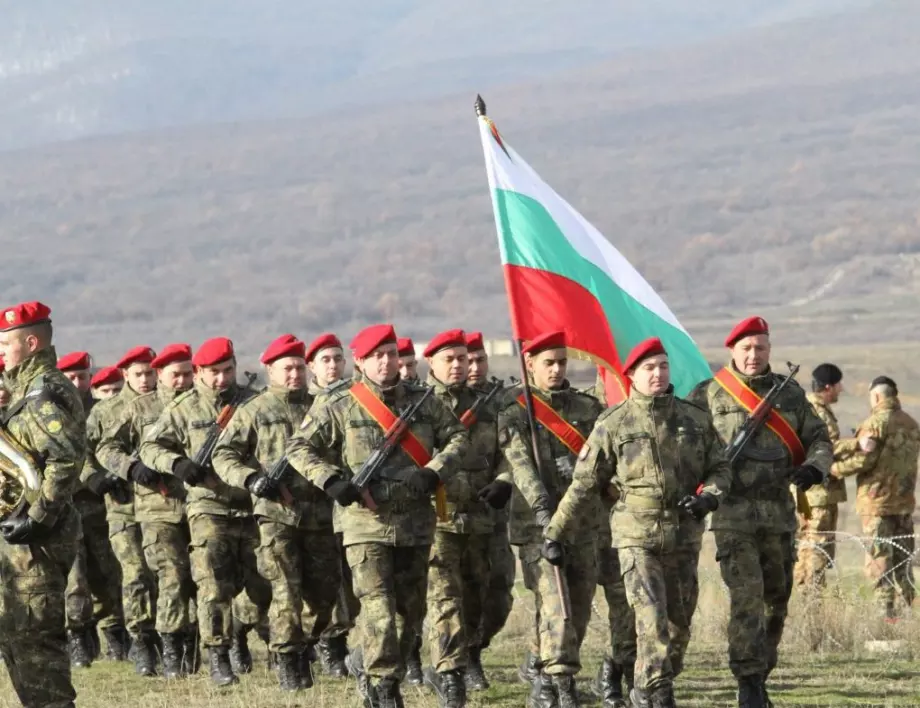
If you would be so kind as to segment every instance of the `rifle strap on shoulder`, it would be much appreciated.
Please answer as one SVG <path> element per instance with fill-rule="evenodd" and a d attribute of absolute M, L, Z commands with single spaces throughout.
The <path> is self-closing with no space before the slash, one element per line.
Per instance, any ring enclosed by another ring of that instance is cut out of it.
<path fill-rule="evenodd" d="M 385 434 L 399 419 L 382 400 L 378 397 L 362 382 L 358 382 L 350 388 L 349 393 L 361 407 L 381 428 Z M 406 427 L 404 433 L 398 442 L 401 449 L 420 467 L 425 466 L 432 458 L 431 454 L 420 440 Z"/>

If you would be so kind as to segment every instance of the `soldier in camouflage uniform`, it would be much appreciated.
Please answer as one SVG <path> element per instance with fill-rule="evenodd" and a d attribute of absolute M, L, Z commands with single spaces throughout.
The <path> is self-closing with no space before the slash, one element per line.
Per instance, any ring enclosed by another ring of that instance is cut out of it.
<path fill-rule="evenodd" d="M 800 514 L 797 538 L 797 559 L 794 572 L 795 585 L 803 586 L 807 592 L 824 587 L 827 568 L 833 565 L 836 545 L 835 538 L 838 522 L 838 505 L 847 499 L 845 481 L 828 476 L 823 484 L 814 486 L 806 492 L 810 514 L 808 518 Z M 807 396 L 817 415 L 827 426 L 830 441 L 834 449 L 835 459 L 845 448 L 846 444 L 841 444 L 838 422 L 830 404 L 836 403 L 843 389 L 841 369 L 832 364 L 825 363 L 816 367 L 812 373 L 812 392 Z"/>
<path fill-rule="evenodd" d="M 124 378 L 122 373 L 116 366 L 108 366 L 97 371 L 92 377 L 90 381 L 90 385 L 91 397 L 96 400 L 105 400 L 119 394 L 124 387 Z"/>
<path fill-rule="evenodd" d="M 11 396 L 6 384 L 1 375 L 0 377 L 0 414 L 8 406 Z M 5 363 L 2 357 L 0 357 L 0 375 L 5 371 Z"/>
<path fill-rule="evenodd" d="M 586 631 L 597 580 L 594 538 L 603 519 L 599 496 L 584 516 L 585 524 L 565 545 L 543 540 L 543 532 L 556 506 L 571 482 L 576 456 L 602 409 L 597 400 L 572 388 L 565 377 L 567 362 L 565 333 L 553 332 L 534 337 L 524 348 L 537 422 L 538 460 L 534 459 L 527 413 L 519 398 L 500 413 L 499 442 L 503 449 L 500 479 L 513 482 L 517 488 L 511 502 L 511 543 L 518 546 L 525 586 L 534 593 L 536 641 L 531 653 L 539 656 L 539 672 L 532 688 L 529 704 L 537 708 L 577 706 L 574 677 L 581 668 L 579 653 Z M 571 621 L 563 621 L 563 600 L 554 581 L 557 567 L 568 586 Z"/>
<path fill-rule="evenodd" d="M 107 641 L 107 657 L 114 660 L 127 659 L 128 640 L 125 628 L 119 579 L 122 573 L 110 544 L 104 496 L 111 493 L 117 498 L 124 498 L 128 493 L 124 484 L 111 475 L 93 475 L 93 488 L 80 483 L 74 493 L 73 502 L 81 518 L 83 541 L 78 550 L 78 556 L 70 572 L 65 596 L 66 600 L 68 637 L 72 667 L 87 667 L 99 655 L 99 640 L 97 628 L 102 629 Z M 71 352 L 58 359 L 58 368 L 74 385 L 81 397 L 84 413 L 88 415 L 96 400 L 90 391 L 95 378 L 90 375 L 91 358 L 87 352 Z"/>
<path fill-rule="evenodd" d="M 711 519 L 722 577 L 728 589 L 731 605 L 728 629 L 729 665 L 738 682 L 738 698 L 741 708 L 758 708 L 771 705 L 766 691 L 765 680 L 775 666 L 793 584 L 796 501 L 789 489 L 790 480 L 801 494 L 815 484 L 822 483 L 833 460 L 826 424 L 818 418 L 800 386 L 791 381 L 774 404 L 775 421 L 759 430 L 734 464 L 732 488 Z M 724 342 L 731 351 L 731 363 L 714 378 L 697 385 L 688 400 L 711 411 L 717 433 L 725 445 L 734 439 L 750 412 L 726 386 L 732 386 L 761 398 L 784 378 L 772 372 L 769 365 L 770 343 L 767 323 L 761 317 L 751 317 L 738 324 Z M 791 438 L 781 436 L 773 430 L 786 431 Z"/>
<path fill-rule="evenodd" d="M 85 422 L 79 393 L 56 368 L 49 308 L 36 301 L 6 309 L 0 315 L 0 355 L 7 364 L 3 382 L 11 394 L 11 401 L 4 413 L 4 427 L 13 441 L 38 463 L 39 489 L 25 491 L 27 505 L 0 521 L 0 577 L 0 652 L 21 705 L 48 708 L 73 708 L 76 694 L 73 686 L 65 632 L 65 585 L 82 537 L 81 520 L 71 501 L 83 464 L 85 445 Z"/>
<path fill-rule="evenodd" d="M 399 684 L 404 675 L 406 658 L 412 641 L 420 634 L 425 608 L 428 557 L 435 530 L 435 514 L 431 498 L 438 484 L 450 480 L 468 446 L 468 433 L 449 409 L 435 397 L 425 400 L 417 416 L 379 474 L 365 490 L 373 500 L 376 511 L 356 503 L 362 500 L 362 493 L 350 480 L 383 440 L 381 401 L 389 412 L 412 404 L 425 394 L 425 389 L 399 380 L 395 330 L 389 325 L 375 325 L 360 332 L 350 344 L 361 372 L 359 381 L 328 398 L 327 403 L 309 414 L 288 445 L 288 463 L 337 502 L 336 529 L 342 532 L 355 593 L 362 607 L 358 619 L 358 644 L 348 657 L 349 669 L 358 676 L 359 688 L 368 706 L 391 708 L 403 704 Z M 439 450 L 423 467 L 421 456 Z M 371 406 L 377 418 L 364 405 Z"/>
<path fill-rule="evenodd" d="M 155 632 L 156 587 L 154 579 L 145 559 L 140 526 L 134 517 L 134 495 L 130 485 L 125 485 L 126 493 L 116 498 L 111 494 L 106 497 L 107 516 L 112 547 L 121 569 L 121 588 L 127 629 L 132 639 L 131 653 L 137 675 L 156 676 L 157 638 Z M 150 364 L 156 353 L 148 346 L 138 346 L 128 351 L 115 366 L 123 373 L 126 384 L 118 395 L 97 403 L 89 414 L 87 421 L 87 457 L 82 480 L 89 485 L 95 484 L 98 477 L 119 479 L 117 470 L 107 468 L 96 455 L 99 444 L 107 432 L 115 425 L 126 406 L 138 397 L 154 390 L 157 381 Z"/>
<path fill-rule="evenodd" d="M 908 609 L 912 606 L 915 595 L 912 567 L 914 551 L 914 530 L 913 517 L 920 445 L 920 430 L 916 421 L 901 408 L 897 386 L 893 380 L 883 376 L 872 381 L 869 394 L 872 414 L 857 428 L 855 439 L 840 442 L 848 447 L 834 463 L 831 473 L 838 480 L 856 474 L 857 486 L 856 510 L 861 519 L 864 536 L 875 539 L 866 556 L 866 575 L 873 584 L 876 601 L 888 618 L 896 617 L 896 590 Z"/>
<path fill-rule="evenodd" d="M 128 403 L 97 447 L 96 456 L 104 467 L 133 485 L 135 518 L 140 526 L 144 557 L 156 584 L 156 630 L 162 639 L 162 670 L 165 678 L 173 679 L 198 671 L 197 625 L 193 603 L 195 589 L 191 577 L 188 547 L 189 535 L 184 506 L 185 488 L 175 477 L 162 475 L 144 465 L 138 457 L 139 446 L 166 406 L 193 384 L 191 349 L 187 344 L 169 344 L 149 363 L 157 376 L 156 390 L 137 397 Z"/>
<path fill-rule="evenodd" d="M 674 396 L 671 386 L 668 357 L 660 340 L 654 337 L 639 344 L 627 357 L 622 366 L 632 385 L 628 400 L 605 411 L 582 449 L 573 481 L 545 532 L 546 538 L 562 543 L 574 533 L 579 520 L 601 492 L 608 490 L 612 480 L 616 488 L 607 493 L 616 499 L 611 521 L 611 533 L 615 537 L 628 600 L 635 613 L 638 647 L 635 682 L 631 697 L 634 708 L 674 708 L 673 681 L 681 670 L 698 597 L 697 569 L 705 515 L 715 510 L 731 485 L 731 472 L 708 411 Z"/>
<path fill-rule="evenodd" d="M 297 474 L 288 473 L 280 483 L 267 475 L 284 457 L 286 441 L 303 420 L 312 402 L 306 388 L 305 344 L 291 335 L 284 335 L 269 345 L 260 360 L 267 368 L 269 388 L 243 405 L 228 425 L 213 456 L 215 472 L 227 483 L 252 493 L 261 539 L 258 558 L 261 575 L 272 584 L 272 598 L 269 612 L 270 650 L 277 654 L 279 683 L 282 690 L 292 691 L 312 687 L 311 650 L 330 621 L 333 609 L 339 594 L 341 554 L 332 526 L 332 501 L 319 489 Z"/>
<path fill-rule="evenodd" d="M 198 622 L 202 645 L 208 648 L 211 680 L 220 687 L 239 682 L 230 661 L 230 649 L 235 639 L 240 645 L 248 632 L 264 617 L 271 600 L 271 585 L 258 574 L 256 559 L 259 537 L 248 492 L 228 484 L 214 475 L 209 461 L 201 465 L 194 459 L 207 440 L 222 409 L 238 396 L 243 403 L 255 394 L 250 389 L 241 389 L 236 380 L 236 362 L 232 341 L 219 337 L 204 342 L 193 358 L 196 378 L 194 387 L 169 404 L 141 443 L 140 459 L 145 466 L 161 474 L 175 476 L 187 486 L 187 512 L 191 535 L 190 557 L 192 577 L 197 587 Z M 256 611 L 239 618 L 234 598 L 244 592 Z M 245 659 L 237 664 L 237 670 L 251 670 L 251 658 L 246 662 L 242 647 L 239 654 Z"/>
<path fill-rule="evenodd" d="M 399 368 L 400 378 L 405 381 L 419 382 L 418 365 L 413 339 L 401 337 L 397 341 L 399 360 Z"/>

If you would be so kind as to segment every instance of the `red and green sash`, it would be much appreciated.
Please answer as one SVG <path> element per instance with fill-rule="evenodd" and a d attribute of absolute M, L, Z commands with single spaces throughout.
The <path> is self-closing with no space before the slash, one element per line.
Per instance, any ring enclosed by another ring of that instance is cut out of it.
<path fill-rule="evenodd" d="M 386 433 L 398 422 L 398 416 L 392 412 L 382 400 L 378 397 L 362 382 L 358 382 L 351 387 L 349 393 L 365 411 L 382 429 Z M 400 448 L 421 468 L 431 462 L 432 456 L 421 441 L 407 428 L 399 441 Z"/>
<path fill-rule="evenodd" d="M 535 418 L 546 428 L 575 455 L 579 454 L 586 441 L 585 437 L 575 428 L 566 421 L 550 406 L 537 396 L 532 395 Z M 526 401 L 523 393 L 517 397 L 517 403 L 526 409 Z"/>
<path fill-rule="evenodd" d="M 801 441 L 792 426 L 775 410 L 771 410 L 765 422 L 766 427 L 777 435 L 790 452 L 793 464 L 797 466 L 803 464 L 806 459 L 806 451 Z M 726 391 L 750 414 L 762 400 L 760 396 L 745 384 L 737 374 L 726 367 L 717 372 L 714 377 L 718 384 Z"/>

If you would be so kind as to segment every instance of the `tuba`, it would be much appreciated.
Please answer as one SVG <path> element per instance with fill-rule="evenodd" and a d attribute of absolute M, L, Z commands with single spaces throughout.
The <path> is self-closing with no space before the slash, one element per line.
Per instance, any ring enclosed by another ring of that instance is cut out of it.
<path fill-rule="evenodd" d="M 29 453 L 24 450 L 3 427 L 0 427 L 0 521 L 18 513 L 28 504 L 27 492 L 37 492 L 41 486 L 42 479 Z"/>

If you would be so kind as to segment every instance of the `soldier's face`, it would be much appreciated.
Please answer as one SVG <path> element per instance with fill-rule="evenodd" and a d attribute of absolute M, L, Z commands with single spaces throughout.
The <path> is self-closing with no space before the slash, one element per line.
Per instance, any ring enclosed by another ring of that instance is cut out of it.
<path fill-rule="evenodd" d="M 632 385 L 639 393 L 649 396 L 659 395 L 665 393 L 670 385 L 670 374 L 668 356 L 664 354 L 644 359 L 628 374 Z"/>
<path fill-rule="evenodd" d="M 733 363 L 738 371 L 749 376 L 754 376 L 764 373 L 769 365 L 771 347 L 768 335 L 754 335 L 738 340 L 731 349 Z"/>
<path fill-rule="evenodd" d="M 124 381 L 120 382 L 107 384 L 95 387 L 93 391 L 95 397 L 100 400 L 104 400 L 112 397 L 118 394 L 123 389 Z"/>
<path fill-rule="evenodd" d="M 486 381 L 488 377 L 489 367 L 488 355 L 483 350 L 468 353 L 468 369 L 467 382 L 470 384 L 478 384 Z"/>
<path fill-rule="evenodd" d="M 293 356 L 279 358 L 267 366 L 270 385 L 278 387 L 282 387 L 292 390 L 298 390 L 304 388 L 306 384 L 306 365 L 303 358 Z"/>
<path fill-rule="evenodd" d="M 184 361 L 182 362 L 175 362 L 160 369 L 157 373 L 158 383 L 173 391 L 187 391 L 193 384 L 193 367 L 191 361 Z"/>
<path fill-rule="evenodd" d="M 528 355 L 526 365 L 532 376 L 536 386 L 544 390 L 551 390 L 561 388 L 565 380 L 567 367 L 567 352 L 565 348 L 546 350 L 532 356 Z"/>
<path fill-rule="evenodd" d="M 428 358 L 428 363 L 432 373 L 437 380 L 449 385 L 459 384 L 466 380 L 468 371 L 468 357 L 466 347 L 448 347 L 437 352 L 432 356 Z"/>
<path fill-rule="evenodd" d="M 825 387 L 825 391 L 826 399 L 828 403 L 837 403 L 841 394 L 844 392 L 842 381 L 836 384 Z"/>
<path fill-rule="evenodd" d="M 381 385 L 394 381 L 400 376 L 400 363 L 395 343 L 381 345 L 365 358 L 357 360 L 363 374 L 374 383 Z"/>
<path fill-rule="evenodd" d="M 332 347 L 319 350 L 309 364 L 312 373 L 317 383 L 321 387 L 326 387 L 340 380 L 344 376 L 345 361 L 342 349 L 337 347 Z"/>
<path fill-rule="evenodd" d="M 9 369 L 18 365 L 27 358 L 39 350 L 39 339 L 33 334 L 29 334 L 22 329 L 5 332 L 0 332 L 0 358 L 4 359 L 6 368 Z"/>
<path fill-rule="evenodd" d="M 229 359 L 211 366 L 205 367 L 199 367 L 197 371 L 198 377 L 201 382 L 205 387 L 218 391 L 224 391 L 231 387 L 236 381 L 236 363 L 235 359 Z"/>
<path fill-rule="evenodd" d="M 136 393 L 143 394 L 148 393 L 154 390 L 156 383 L 156 375 L 149 363 L 133 363 L 123 371 L 125 381 Z"/>
<path fill-rule="evenodd" d="M 398 358 L 399 375 L 402 380 L 414 380 L 418 378 L 417 370 L 418 364 L 415 354 L 409 356 Z"/>
<path fill-rule="evenodd" d="M 82 393 L 87 391 L 90 389 L 91 375 L 88 370 L 74 370 L 63 372 L 65 377 Z"/>

